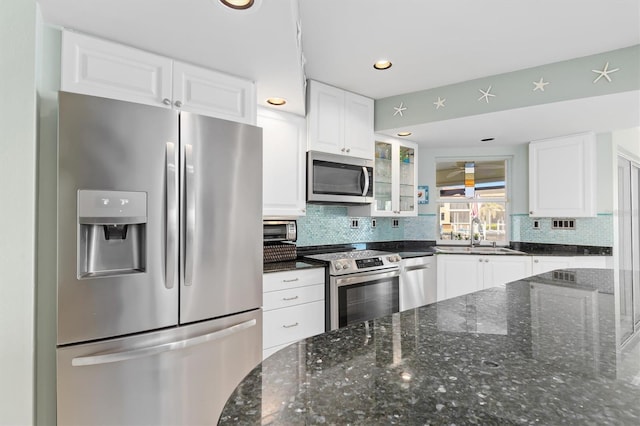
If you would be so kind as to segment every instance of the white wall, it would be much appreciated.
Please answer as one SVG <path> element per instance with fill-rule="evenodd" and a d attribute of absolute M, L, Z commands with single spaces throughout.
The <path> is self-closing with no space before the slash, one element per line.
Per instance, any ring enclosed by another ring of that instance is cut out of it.
<path fill-rule="evenodd" d="M 635 157 L 640 158 L 640 127 L 633 128 L 620 130 L 612 132 L 612 138 L 614 145 L 622 151 Z"/>
<path fill-rule="evenodd" d="M 0 221 L 2 225 L 2 237 L 0 241 L 0 361 L 0 425 L 33 425 L 34 389 L 34 318 L 35 248 L 36 104 L 35 81 L 36 59 L 36 0 L 1 0 L 0 5 L 0 117 Z"/>

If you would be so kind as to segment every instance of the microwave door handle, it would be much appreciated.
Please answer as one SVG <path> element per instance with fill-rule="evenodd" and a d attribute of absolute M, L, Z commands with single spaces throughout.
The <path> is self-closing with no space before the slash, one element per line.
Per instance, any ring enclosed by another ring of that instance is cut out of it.
<path fill-rule="evenodd" d="M 366 196 L 369 190 L 369 186 L 370 184 L 368 171 L 366 167 L 362 167 L 362 171 L 364 176 L 364 188 L 362 194 L 362 196 Z"/>
<path fill-rule="evenodd" d="M 165 247 L 165 288 L 172 289 L 176 281 L 178 256 L 178 204 L 177 171 L 175 143 L 166 142 L 166 171 L 166 200 L 165 223 L 166 246 Z"/>
<path fill-rule="evenodd" d="M 185 217 L 186 215 L 185 226 L 186 230 L 185 235 L 184 262 L 184 285 L 188 286 L 192 285 L 193 275 L 193 261 L 195 222 L 195 173 L 193 157 L 193 146 L 189 144 L 185 144 L 184 151 L 185 166 L 184 171 L 185 179 L 184 184 L 185 188 Z"/>

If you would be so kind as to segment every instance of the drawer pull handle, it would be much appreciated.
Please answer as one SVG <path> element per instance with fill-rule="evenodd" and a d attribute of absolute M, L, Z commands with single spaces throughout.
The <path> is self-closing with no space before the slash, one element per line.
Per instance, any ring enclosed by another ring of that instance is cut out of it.
<path fill-rule="evenodd" d="M 281 299 L 284 301 L 288 301 L 295 300 L 299 298 L 299 296 L 296 296 L 292 297 L 287 297 Z"/>
<path fill-rule="evenodd" d="M 296 323 L 289 325 L 284 325 L 281 327 L 286 328 L 292 328 L 298 326 L 299 324 L 297 321 Z"/>
<path fill-rule="evenodd" d="M 281 280 L 284 282 L 294 282 L 299 281 L 299 278 L 293 278 L 295 279 L 285 280 Z"/>

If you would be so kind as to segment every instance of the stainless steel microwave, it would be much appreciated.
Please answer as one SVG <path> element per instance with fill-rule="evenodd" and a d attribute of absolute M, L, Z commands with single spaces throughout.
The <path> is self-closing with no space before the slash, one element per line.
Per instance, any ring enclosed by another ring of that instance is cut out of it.
<path fill-rule="evenodd" d="M 313 151 L 309 151 L 307 158 L 307 201 L 313 203 L 368 204 L 373 203 L 373 160 L 344 156 Z"/>

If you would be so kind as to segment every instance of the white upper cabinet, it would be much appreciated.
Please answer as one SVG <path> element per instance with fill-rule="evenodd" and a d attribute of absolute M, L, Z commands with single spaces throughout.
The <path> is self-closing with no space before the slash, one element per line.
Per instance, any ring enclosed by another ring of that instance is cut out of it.
<path fill-rule="evenodd" d="M 255 124 L 256 110 L 256 90 L 253 82 L 211 70 L 183 63 L 138 49 L 93 37 L 65 30 L 63 31 L 62 54 L 61 90 L 187 111 L 249 124 Z"/>
<path fill-rule="evenodd" d="M 255 124 L 256 110 L 256 89 L 254 84 L 244 79 L 188 64 L 174 61 L 173 66 L 173 98 L 174 106 L 182 110 L 248 124 Z"/>
<path fill-rule="evenodd" d="M 306 178 L 305 171 L 306 143 L 306 123 L 304 118 L 296 115 L 258 107 L 257 125 L 263 128 L 263 217 L 278 217 L 301 216 L 306 215 L 305 187 Z"/>
<path fill-rule="evenodd" d="M 373 159 L 374 143 L 374 103 L 372 99 L 342 90 L 325 84 L 309 80 L 308 91 L 308 110 L 307 114 L 308 126 L 308 150 Z"/>
<path fill-rule="evenodd" d="M 61 82 L 61 89 L 65 91 L 110 98 L 158 106 L 170 106 L 172 87 L 172 60 L 164 57 L 129 47 L 69 31 L 63 31 L 62 39 Z"/>
<path fill-rule="evenodd" d="M 374 183 L 374 202 L 369 205 L 348 207 L 351 215 L 372 216 L 417 216 L 417 194 L 418 148 L 417 144 L 411 142 L 379 137 L 375 144 Z"/>
<path fill-rule="evenodd" d="M 594 133 L 584 133 L 564 137 L 531 142 L 529 146 L 529 211 L 531 217 L 589 217 L 596 216 L 596 199 L 595 194 L 597 186 L 596 171 L 596 142 Z"/>

